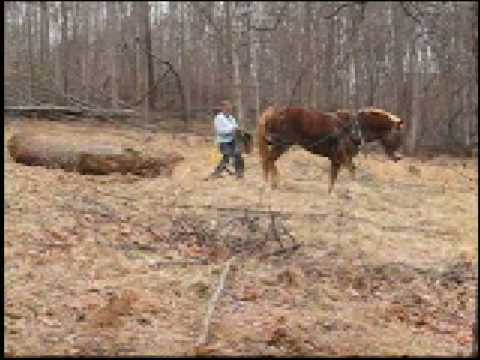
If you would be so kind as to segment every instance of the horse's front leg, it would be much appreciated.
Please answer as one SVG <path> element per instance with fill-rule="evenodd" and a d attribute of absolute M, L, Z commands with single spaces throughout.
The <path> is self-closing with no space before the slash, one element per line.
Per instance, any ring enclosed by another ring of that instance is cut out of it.
<path fill-rule="evenodd" d="M 402 159 L 402 157 L 396 154 L 395 151 L 387 148 L 385 148 L 385 151 L 388 157 L 389 158 L 395 162 L 396 162 Z"/>
<path fill-rule="evenodd" d="M 342 159 L 341 163 L 345 164 L 346 166 L 349 170 L 351 177 L 352 181 L 353 180 L 355 179 L 355 175 L 356 167 L 353 161 L 354 151 L 355 150 L 349 151 L 351 150 L 344 150 L 342 154 L 341 155 Z"/>
<path fill-rule="evenodd" d="M 350 160 L 350 162 L 348 164 L 349 171 L 351 176 L 351 179 L 354 180 L 355 178 L 356 167 L 354 163 L 353 164 L 353 160 Z"/>
<path fill-rule="evenodd" d="M 333 189 L 335 183 L 338 176 L 338 173 L 340 168 L 340 164 L 336 161 L 332 159 L 331 160 L 330 180 L 329 184 L 328 193 L 330 194 Z"/>
<path fill-rule="evenodd" d="M 345 154 L 346 164 L 349 170 L 351 177 L 352 180 L 356 179 L 355 178 L 356 167 L 353 161 L 353 158 L 354 154 L 349 152 L 346 152 Z"/>

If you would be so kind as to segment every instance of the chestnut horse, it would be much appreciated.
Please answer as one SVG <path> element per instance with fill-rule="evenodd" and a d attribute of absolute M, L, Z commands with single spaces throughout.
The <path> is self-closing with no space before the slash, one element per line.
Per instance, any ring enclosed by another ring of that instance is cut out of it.
<path fill-rule="evenodd" d="M 402 119 L 384 110 L 371 107 L 366 107 L 368 108 L 361 109 L 355 114 L 348 111 L 337 111 L 339 121 L 345 121 L 345 124 L 349 124 L 352 120 L 350 119 L 356 119 L 360 128 L 362 146 L 366 143 L 378 141 L 383 145 L 385 152 L 389 158 L 396 162 L 402 158 L 394 153 L 398 150 L 402 143 L 403 136 L 405 125 Z"/>
<path fill-rule="evenodd" d="M 360 144 L 359 129 L 354 125 L 358 124 L 350 117 L 348 112 L 328 113 L 306 111 L 301 108 L 279 108 L 271 106 L 262 113 L 257 126 L 257 133 L 259 152 L 262 164 L 264 179 L 267 183 L 271 172 L 272 188 L 276 188 L 278 184 L 278 172 L 274 162 L 293 145 L 299 145 L 311 153 L 329 158 L 331 162 L 330 177 L 328 192 L 332 190 L 341 166 L 344 165 L 348 167 L 353 178 L 355 170 L 352 159 L 357 152 Z"/>

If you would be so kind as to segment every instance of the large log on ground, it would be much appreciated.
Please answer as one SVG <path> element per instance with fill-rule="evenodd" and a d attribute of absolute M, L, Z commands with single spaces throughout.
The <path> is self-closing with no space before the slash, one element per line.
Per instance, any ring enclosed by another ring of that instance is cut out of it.
<path fill-rule="evenodd" d="M 73 171 L 83 174 L 101 175 L 118 172 L 123 174 L 130 173 L 146 177 L 170 176 L 175 166 L 184 159 L 179 153 L 173 152 L 157 154 L 151 156 L 133 148 L 109 144 L 94 144 L 86 138 L 73 141 L 57 135 L 28 133 L 16 133 L 8 140 L 7 147 L 13 160 L 26 165 L 38 165 L 50 168 L 59 168 L 69 171 Z"/>
<path fill-rule="evenodd" d="M 74 115 L 81 116 L 79 115 L 104 118 L 122 117 L 126 118 L 135 117 L 139 116 L 134 110 L 128 109 L 90 109 L 67 106 L 39 105 L 37 105 L 39 106 L 4 106 L 4 113 L 23 114 L 37 114 L 42 117 L 54 117 L 60 115 Z"/>

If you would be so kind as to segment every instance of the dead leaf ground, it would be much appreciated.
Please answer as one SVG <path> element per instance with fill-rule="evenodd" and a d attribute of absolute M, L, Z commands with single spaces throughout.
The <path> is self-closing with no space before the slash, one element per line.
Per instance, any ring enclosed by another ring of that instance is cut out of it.
<path fill-rule="evenodd" d="M 477 161 L 441 157 L 425 162 L 407 158 L 397 164 L 386 161 L 382 155 L 359 156 L 357 178 L 352 181 L 347 171 L 341 172 L 333 195 L 327 195 L 328 161 L 294 149 L 277 162 L 282 179 L 279 189 L 271 192 L 263 183 L 256 153 L 246 158 L 246 178 L 240 182 L 228 176 L 216 181 L 202 181 L 214 168 L 209 162 L 212 146 L 208 123 L 194 126 L 195 134 L 150 133 L 106 124 L 62 123 L 31 121 L 9 121 L 5 127 L 5 142 L 19 127 L 29 127 L 36 131 L 52 131 L 68 137 L 72 130 L 106 138 L 115 133 L 153 153 L 155 149 L 176 148 L 187 159 L 176 167 L 172 178 L 141 179 L 134 176 L 86 176 L 13 163 L 5 150 L 4 327 L 5 355 L 193 355 L 209 299 L 218 281 L 222 265 L 166 265 L 168 261 L 181 260 L 186 252 L 195 257 L 195 250 L 184 251 L 162 241 L 173 205 L 193 205 L 199 215 L 216 217 L 209 207 L 268 208 L 298 213 L 287 221 L 302 247 L 292 257 L 263 260 L 246 259 L 234 268 L 212 319 L 210 343 L 203 353 L 229 355 L 466 355 L 470 353 L 478 261 L 478 192 Z"/>

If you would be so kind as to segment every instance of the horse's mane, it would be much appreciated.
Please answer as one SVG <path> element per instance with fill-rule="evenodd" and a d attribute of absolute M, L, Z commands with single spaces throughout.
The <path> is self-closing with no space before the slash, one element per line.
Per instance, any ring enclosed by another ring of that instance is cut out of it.
<path fill-rule="evenodd" d="M 385 110 L 372 107 L 368 107 L 361 109 L 357 112 L 373 112 L 381 114 L 386 116 L 392 120 L 390 121 L 402 123 L 403 121 L 397 116 Z"/>

